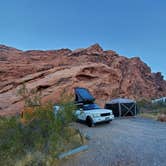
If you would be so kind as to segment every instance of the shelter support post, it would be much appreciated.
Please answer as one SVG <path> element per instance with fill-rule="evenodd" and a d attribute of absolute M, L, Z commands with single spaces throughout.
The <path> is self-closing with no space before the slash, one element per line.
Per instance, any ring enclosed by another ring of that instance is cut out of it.
<path fill-rule="evenodd" d="M 135 106 L 135 117 L 136 115 L 136 110 L 137 112 L 136 107 L 136 103 Z"/>
<path fill-rule="evenodd" d="M 121 105 L 122 104 L 118 103 L 119 111 L 119 117 L 121 117 Z"/>

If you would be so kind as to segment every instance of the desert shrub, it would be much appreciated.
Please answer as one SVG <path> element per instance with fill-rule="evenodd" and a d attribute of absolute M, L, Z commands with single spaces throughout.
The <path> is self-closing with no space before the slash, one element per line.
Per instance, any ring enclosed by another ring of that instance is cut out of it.
<path fill-rule="evenodd" d="M 15 165 L 21 165 L 25 166 L 34 165 L 52 165 L 56 163 L 55 157 L 60 153 L 80 145 L 83 143 L 81 133 L 75 129 L 71 128 L 71 122 L 75 119 L 74 114 L 75 106 L 73 102 L 71 102 L 71 96 L 69 101 L 69 95 L 65 95 L 67 96 L 61 99 L 60 105 L 60 109 L 57 114 L 53 110 L 53 104 L 49 103 L 42 105 L 41 104 L 36 106 L 30 104 L 26 105 L 24 109 L 28 108 L 32 111 L 24 111 L 24 121 L 19 117 L 0 117 L 0 165 L 6 166 Z M 33 98 L 29 99 L 27 93 L 26 95 L 27 90 L 24 87 L 25 97 L 28 102 Z"/>
<path fill-rule="evenodd" d="M 160 113 L 162 114 L 158 115 L 157 120 L 162 122 L 166 122 L 166 114 Z"/>
<path fill-rule="evenodd" d="M 152 101 L 146 100 L 140 100 L 142 101 L 137 101 L 137 104 L 138 106 L 142 113 L 143 112 L 151 112 L 156 113 L 154 112 L 158 113 L 156 112 L 160 113 L 160 111 L 164 111 L 165 112 L 164 110 L 166 110 L 166 104 L 164 103 L 156 103 L 154 104 L 150 102 Z"/>
<path fill-rule="evenodd" d="M 137 102 L 140 109 L 141 116 L 143 117 L 150 118 L 164 122 L 165 120 L 166 122 L 166 103 L 151 103 L 151 101 L 150 101 L 142 100 L 144 101 L 139 101 Z"/>
<path fill-rule="evenodd" d="M 18 91 L 17 94 L 18 95 L 23 99 L 25 106 L 26 107 L 31 107 L 41 105 L 41 91 L 39 91 L 36 89 L 28 89 L 25 84 L 22 84 L 22 85 Z"/>
<path fill-rule="evenodd" d="M 15 166 L 56 166 L 60 165 L 60 162 L 58 160 L 51 156 L 43 154 L 43 153 L 37 151 L 35 152 L 28 152 L 23 156 L 24 157 L 16 161 Z"/>
<path fill-rule="evenodd" d="M 158 103 L 154 104 L 151 104 L 151 108 L 154 110 L 155 109 L 161 111 L 159 110 L 163 111 L 166 110 L 166 103 Z"/>
<path fill-rule="evenodd" d="M 23 145 L 21 139 L 22 141 L 21 125 L 16 117 L 10 117 L 12 118 L 6 117 L 0 117 L 0 165 L 11 165 L 12 161 L 14 162 L 16 160 L 14 159 L 20 156 L 17 154 L 23 154 L 24 152 Z"/>
<path fill-rule="evenodd" d="M 137 105 L 140 109 L 143 108 L 149 108 L 151 104 L 152 103 L 148 100 L 144 99 L 137 101 Z"/>

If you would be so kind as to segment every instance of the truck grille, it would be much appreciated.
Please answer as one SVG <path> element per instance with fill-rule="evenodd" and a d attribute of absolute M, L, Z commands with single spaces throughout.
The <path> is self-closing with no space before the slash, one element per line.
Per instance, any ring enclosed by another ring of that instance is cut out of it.
<path fill-rule="evenodd" d="M 109 116 L 111 114 L 109 113 L 102 113 L 101 116 Z"/>

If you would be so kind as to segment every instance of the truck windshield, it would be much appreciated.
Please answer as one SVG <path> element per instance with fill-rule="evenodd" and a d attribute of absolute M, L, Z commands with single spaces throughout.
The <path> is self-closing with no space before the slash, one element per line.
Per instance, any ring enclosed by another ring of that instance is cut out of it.
<path fill-rule="evenodd" d="M 100 109 L 100 107 L 96 104 L 85 104 L 87 105 L 83 105 L 83 110 L 89 110 L 96 109 Z"/>

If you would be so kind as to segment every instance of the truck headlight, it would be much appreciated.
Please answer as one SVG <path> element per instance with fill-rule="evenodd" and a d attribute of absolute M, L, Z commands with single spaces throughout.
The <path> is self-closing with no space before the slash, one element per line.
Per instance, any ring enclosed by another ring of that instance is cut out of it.
<path fill-rule="evenodd" d="M 96 114 L 98 113 L 94 114 L 93 115 L 94 118 L 99 117 L 100 117 L 100 114 Z"/>

